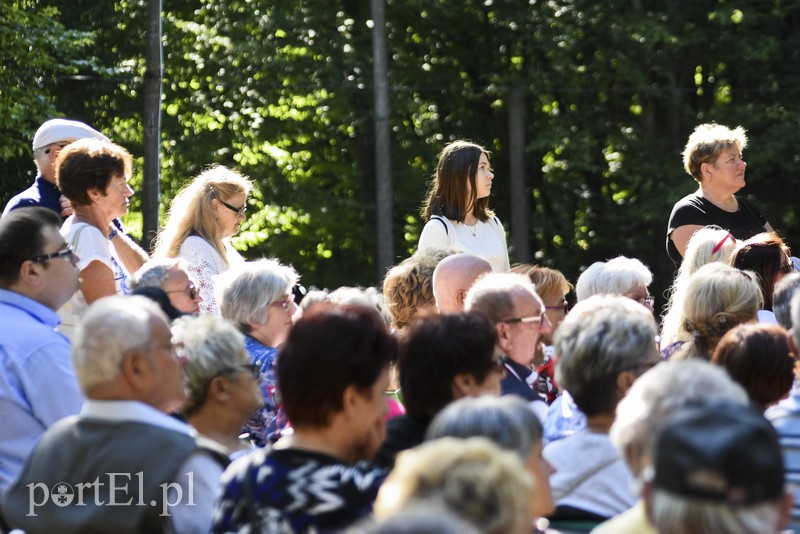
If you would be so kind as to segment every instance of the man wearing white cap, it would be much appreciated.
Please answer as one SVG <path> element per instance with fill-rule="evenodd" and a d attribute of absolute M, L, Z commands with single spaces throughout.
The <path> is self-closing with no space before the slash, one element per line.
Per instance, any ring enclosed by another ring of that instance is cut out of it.
<path fill-rule="evenodd" d="M 38 171 L 34 183 L 27 189 L 13 197 L 6 205 L 3 211 L 3 217 L 16 208 L 34 206 L 42 206 L 52 209 L 65 218 L 71 213 L 71 209 L 67 212 L 63 211 L 61 201 L 62 195 L 55 183 L 55 172 L 54 163 L 62 148 L 79 139 L 92 138 L 110 142 L 106 136 L 81 122 L 64 119 L 51 119 L 42 124 L 35 134 L 32 145 L 35 163 Z"/>

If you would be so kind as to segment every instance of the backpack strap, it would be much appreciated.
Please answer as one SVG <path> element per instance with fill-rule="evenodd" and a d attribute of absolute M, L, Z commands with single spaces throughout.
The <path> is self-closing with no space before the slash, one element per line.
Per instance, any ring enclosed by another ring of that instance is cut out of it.
<path fill-rule="evenodd" d="M 437 220 L 444 226 L 446 233 L 446 234 L 449 238 L 449 232 L 447 223 L 446 223 L 442 217 L 437 215 L 434 215 L 430 218 L 433 219 Z"/>

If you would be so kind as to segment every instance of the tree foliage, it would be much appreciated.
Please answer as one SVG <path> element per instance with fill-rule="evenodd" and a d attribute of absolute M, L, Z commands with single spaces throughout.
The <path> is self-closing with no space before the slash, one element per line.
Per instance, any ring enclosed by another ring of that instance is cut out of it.
<path fill-rule="evenodd" d="M 398 261 L 413 251 L 422 225 L 418 211 L 439 150 L 448 140 L 467 137 L 492 149 L 496 178 L 492 203 L 502 220 L 508 220 L 513 200 L 503 179 L 508 173 L 508 94 L 511 89 L 523 90 L 527 107 L 527 192 L 531 203 L 530 241 L 535 261 L 562 269 L 573 280 L 588 263 L 621 254 L 640 258 L 656 272 L 658 290 L 668 285 L 673 270 L 664 250 L 666 220 L 673 202 L 693 190 L 693 181 L 681 170 L 680 151 L 693 127 L 708 120 L 747 128 L 752 142 L 746 153 L 749 186 L 742 192 L 752 196 L 792 245 L 800 232 L 794 208 L 783 200 L 793 195 L 800 155 L 794 136 L 800 116 L 797 108 L 800 1 L 722 0 L 718 2 L 591 0 L 386 0 L 393 138 L 394 214 Z M 247 222 L 235 242 L 249 257 L 274 256 L 295 265 L 308 285 L 374 284 L 380 280 L 376 268 L 372 88 L 369 0 L 298 0 L 294 2 L 181 0 L 165 3 L 162 188 L 165 207 L 181 186 L 209 163 L 227 164 L 250 176 L 257 184 Z M 47 5 L 17 2 L 1 8 L 0 44 L 31 68 L 22 75 L 0 67 L 0 97 L 19 104 L 8 109 L 0 159 L 7 162 L 22 155 L 37 123 L 56 112 L 85 119 L 140 156 L 145 0 L 62 0 Z M 95 45 L 85 50 L 90 35 Z"/>

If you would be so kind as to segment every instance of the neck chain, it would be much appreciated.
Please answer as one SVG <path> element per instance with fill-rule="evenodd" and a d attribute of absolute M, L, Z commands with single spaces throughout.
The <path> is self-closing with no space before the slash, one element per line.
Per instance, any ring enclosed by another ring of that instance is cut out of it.
<path fill-rule="evenodd" d="M 476 226 L 478 223 L 477 221 L 475 224 L 471 225 L 467 225 L 466 223 L 462 223 L 471 233 L 474 236 L 472 237 L 476 237 Z"/>

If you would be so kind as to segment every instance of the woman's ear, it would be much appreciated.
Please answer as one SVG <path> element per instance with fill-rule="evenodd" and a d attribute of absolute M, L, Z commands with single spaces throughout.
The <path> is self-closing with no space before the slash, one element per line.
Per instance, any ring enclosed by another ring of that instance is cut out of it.
<path fill-rule="evenodd" d="M 208 385 L 207 394 L 208 396 L 223 402 L 229 400 L 230 396 L 229 389 L 232 386 L 230 382 L 226 380 L 221 376 L 217 376 L 212 379 Z"/>
<path fill-rule="evenodd" d="M 475 386 L 478 384 L 472 375 L 468 373 L 463 373 L 455 376 L 452 381 L 451 387 L 453 394 L 453 398 L 456 399 L 472 396 L 474 395 Z"/>

